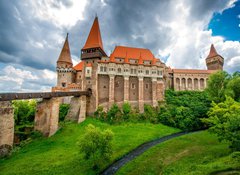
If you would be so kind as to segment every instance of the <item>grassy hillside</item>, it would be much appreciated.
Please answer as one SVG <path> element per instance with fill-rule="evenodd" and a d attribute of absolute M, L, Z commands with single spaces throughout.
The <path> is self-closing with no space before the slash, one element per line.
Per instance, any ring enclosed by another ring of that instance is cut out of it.
<path fill-rule="evenodd" d="M 119 170 L 118 175 L 123 174 L 134 175 L 139 174 L 143 175 L 146 174 L 150 175 L 151 174 L 170 174 L 185 175 L 187 174 L 198 175 L 211 174 L 209 173 L 217 174 L 216 172 L 233 169 L 236 174 L 240 173 L 240 154 L 234 156 L 230 151 L 226 143 L 219 143 L 215 135 L 211 135 L 206 131 L 202 131 L 200 132 L 191 134 L 179 137 L 168 141 L 158 145 L 152 148 L 134 160 L 123 167 Z"/>
<path fill-rule="evenodd" d="M 81 124 L 71 123 L 67 124 L 53 136 L 49 138 L 41 138 L 34 141 L 22 148 L 17 152 L 13 154 L 10 158 L 0 160 L 0 174 L 48 174 L 96 174 L 90 167 L 88 162 L 83 160 L 82 156 L 79 151 L 78 141 L 82 136 L 85 127 L 90 123 L 103 129 L 109 128 L 114 132 L 113 149 L 114 152 L 113 157 L 109 164 L 144 142 L 158 138 L 178 131 L 180 130 L 172 128 L 159 124 L 156 125 L 148 123 L 127 123 L 116 125 L 109 125 L 93 119 L 88 119 Z M 102 170 L 108 165 L 104 164 L 101 168 Z"/>

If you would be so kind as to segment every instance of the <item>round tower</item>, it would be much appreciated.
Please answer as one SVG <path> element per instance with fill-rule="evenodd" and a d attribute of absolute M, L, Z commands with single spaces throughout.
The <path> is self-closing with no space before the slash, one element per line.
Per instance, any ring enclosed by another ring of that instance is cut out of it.
<path fill-rule="evenodd" d="M 56 66 L 57 74 L 57 86 L 60 87 L 67 88 L 68 84 L 70 84 L 74 82 L 74 71 L 71 57 L 69 45 L 68 38 L 68 33 L 67 35 L 64 44 L 58 59 L 57 62 L 57 68 Z"/>

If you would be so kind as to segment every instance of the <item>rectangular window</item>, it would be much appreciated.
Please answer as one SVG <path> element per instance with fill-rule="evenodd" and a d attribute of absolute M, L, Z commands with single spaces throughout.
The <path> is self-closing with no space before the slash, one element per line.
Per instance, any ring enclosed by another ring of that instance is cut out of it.
<path fill-rule="evenodd" d="M 135 84 L 133 82 L 131 85 L 132 90 L 133 89 L 135 89 Z"/>

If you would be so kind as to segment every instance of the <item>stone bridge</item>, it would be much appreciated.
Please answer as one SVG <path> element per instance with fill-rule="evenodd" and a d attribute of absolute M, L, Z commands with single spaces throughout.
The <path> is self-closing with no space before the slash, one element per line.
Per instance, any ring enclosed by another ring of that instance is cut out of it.
<path fill-rule="evenodd" d="M 6 155 L 13 146 L 14 136 L 14 112 L 13 107 L 11 102 L 12 100 L 31 99 L 42 99 L 37 104 L 34 122 L 34 130 L 40 131 L 43 135 L 48 137 L 54 134 L 58 129 L 59 112 L 59 108 L 62 98 L 70 96 L 71 97 L 70 104 L 70 108 L 66 117 L 66 119 L 78 122 L 82 122 L 86 117 L 86 107 L 87 99 L 91 94 L 91 89 L 86 91 L 62 92 L 51 92 L 29 93 L 0 93 L 0 157 Z"/>

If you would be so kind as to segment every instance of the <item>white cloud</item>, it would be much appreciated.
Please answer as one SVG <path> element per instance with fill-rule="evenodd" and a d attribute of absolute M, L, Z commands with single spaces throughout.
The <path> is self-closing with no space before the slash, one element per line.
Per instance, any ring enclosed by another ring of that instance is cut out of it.
<path fill-rule="evenodd" d="M 75 25 L 77 21 L 83 19 L 83 12 L 87 2 L 87 0 L 70 0 L 68 1 L 68 5 L 64 4 L 62 1 L 50 0 L 40 0 L 36 1 L 27 1 L 30 2 L 31 4 L 30 8 L 33 9 L 33 14 L 42 20 L 48 20 L 53 22 L 57 25 L 63 26 L 67 26 L 69 27 Z M 26 3 L 27 6 L 30 5 Z"/>
<path fill-rule="evenodd" d="M 51 87 L 55 85 L 56 81 L 56 73 L 52 71 L 46 69 L 42 70 L 36 70 L 31 68 L 25 67 L 17 68 L 11 65 L 10 67 L 9 65 L 4 67 L 2 72 L 0 75 L 0 83 L 1 81 L 0 87 L 0 91 L 4 92 L 8 92 L 31 91 L 51 91 Z"/>
<path fill-rule="evenodd" d="M 225 70 L 232 72 L 233 71 L 240 70 L 240 64 L 233 64 L 233 62 L 236 63 L 236 57 L 240 55 L 240 43 L 236 41 L 224 41 L 224 38 L 221 36 L 212 36 L 212 30 L 204 30 L 212 17 L 210 14 L 205 20 L 196 21 L 198 20 L 193 21 L 187 5 L 180 3 L 175 6 L 175 11 L 178 11 L 178 13 L 173 14 L 171 19 L 167 21 L 161 21 L 159 24 L 163 25 L 172 29 L 168 31 L 175 39 L 164 49 L 159 49 L 159 54 L 161 57 L 165 57 L 168 55 L 170 55 L 166 63 L 166 64 L 171 66 L 175 68 L 185 68 L 206 69 L 205 59 L 209 52 L 210 46 L 213 42 L 219 54 L 225 58 Z M 231 6 L 229 3 L 226 8 Z M 191 21 L 191 23 L 188 22 Z"/>

